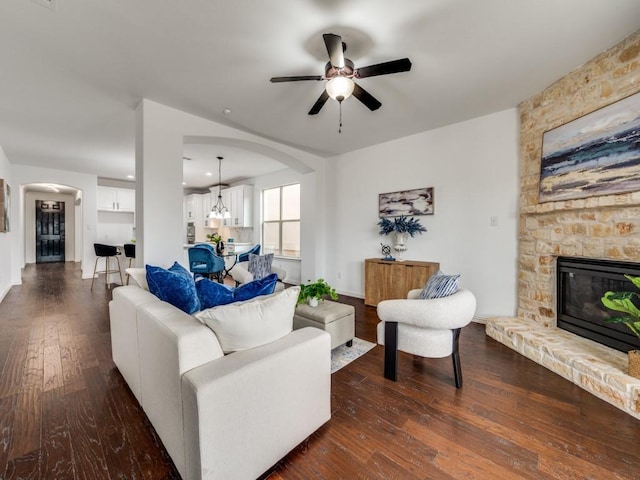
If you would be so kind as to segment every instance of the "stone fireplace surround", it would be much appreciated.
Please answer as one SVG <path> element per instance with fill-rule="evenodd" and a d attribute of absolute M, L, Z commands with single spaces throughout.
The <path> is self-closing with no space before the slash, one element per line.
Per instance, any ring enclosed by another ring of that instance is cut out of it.
<path fill-rule="evenodd" d="M 509 347 L 602 399 L 640 420 L 640 380 L 627 375 L 627 358 L 626 354 L 554 327 L 545 327 L 530 320 L 503 317 L 487 319 L 486 334 L 490 337 Z"/>
<path fill-rule="evenodd" d="M 542 138 L 544 132 L 640 91 L 640 30 L 556 82 L 535 96 L 519 105 L 520 121 L 520 160 L 521 182 L 519 222 L 518 297 L 517 316 L 512 318 L 488 318 L 486 334 L 640 420 L 640 380 L 627 375 L 627 354 L 620 352 L 556 328 L 555 265 L 557 256 L 572 256 L 640 262 L 640 192 L 538 204 L 538 195 Z"/>

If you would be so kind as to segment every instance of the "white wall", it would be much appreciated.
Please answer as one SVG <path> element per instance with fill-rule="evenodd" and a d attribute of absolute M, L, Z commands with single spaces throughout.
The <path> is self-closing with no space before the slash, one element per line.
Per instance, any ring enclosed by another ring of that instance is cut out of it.
<path fill-rule="evenodd" d="M 290 167 L 302 172 L 313 172 L 305 174 L 305 179 L 320 185 L 318 191 L 324 192 L 324 160 L 314 155 L 262 138 L 144 99 L 136 109 L 136 262 L 140 265 L 146 263 L 169 265 L 174 261 L 182 258 L 184 237 L 183 218 L 182 160 L 184 143 L 210 143 L 234 146 L 263 153 Z M 302 241 L 308 243 L 305 249 L 310 255 L 302 260 L 303 267 L 315 272 L 318 262 L 323 263 L 323 253 L 317 251 L 318 237 L 323 235 L 324 221 L 318 220 L 311 226 Z M 319 220 L 325 216 L 316 215 Z"/>
<path fill-rule="evenodd" d="M 30 166 L 14 164 L 11 168 L 13 181 L 15 186 L 14 193 L 18 190 L 19 185 L 21 190 L 24 185 L 32 183 L 54 183 L 73 187 L 83 191 L 81 206 L 82 218 L 82 278 L 91 278 L 95 256 L 93 246 L 97 221 L 97 176 L 88 174 Z M 12 284 L 21 284 L 21 270 L 25 261 L 25 215 L 24 194 L 14 196 L 12 206 L 14 223 L 17 227 L 17 234 L 12 237 L 12 253 L 15 260 L 12 265 Z"/>
<path fill-rule="evenodd" d="M 134 236 L 135 215 L 131 212 L 120 212 L 98 211 L 96 233 L 96 242 L 115 245 L 122 245 L 126 243 L 130 243 Z"/>
<path fill-rule="evenodd" d="M 83 246 L 83 192 L 79 190 L 76 193 L 74 200 L 75 228 L 75 245 L 74 258 L 76 262 L 80 262 L 82 260 Z"/>
<path fill-rule="evenodd" d="M 367 148 L 331 159 L 329 169 L 333 178 L 327 180 L 329 187 L 329 228 L 326 233 L 327 279 L 341 293 L 362 297 L 364 292 L 364 258 L 381 257 L 380 242 L 391 244 L 391 238 L 377 235 L 378 209 L 378 194 L 424 187 L 434 187 L 435 215 L 418 217 L 428 229 L 426 233 L 409 239 L 406 259 L 439 262 L 444 273 L 461 273 L 461 286 L 472 290 L 478 301 L 476 316 L 480 318 L 496 315 L 514 315 L 516 308 L 517 260 L 517 210 L 519 177 L 517 109 L 501 112 Z M 490 216 L 498 217 L 498 226 L 490 226 Z"/>
<path fill-rule="evenodd" d="M 11 287 L 12 283 L 11 268 L 12 270 L 12 237 L 16 236 L 15 229 L 16 231 L 15 215 L 12 214 L 10 221 L 10 232 L 0 233 L 0 302 L 3 300 Z M 0 145 L 0 179 L 5 180 L 12 189 L 11 196 L 11 203 L 14 204 L 16 195 L 19 189 L 15 187 L 11 177 L 10 166 L 8 159 Z"/>
<path fill-rule="evenodd" d="M 24 215 L 25 221 L 24 227 L 25 235 L 25 261 L 27 264 L 36 262 L 36 200 L 51 201 L 60 201 L 65 202 L 65 261 L 76 261 L 75 256 L 76 221 L 75 220 L 75 196 L 44 192 L 32 192 L 30 191 L 25 193 L 24 203 L 25 207 Z"/>

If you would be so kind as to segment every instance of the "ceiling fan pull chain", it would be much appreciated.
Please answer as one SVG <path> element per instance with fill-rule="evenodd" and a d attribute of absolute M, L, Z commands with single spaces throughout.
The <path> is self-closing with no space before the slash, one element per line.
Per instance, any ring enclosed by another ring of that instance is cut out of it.
<path fill-rule="evenodd" d="M 342 130 L 342 103 L 340 100 L 339 105 L 339 134 L 341 134 Z"/>

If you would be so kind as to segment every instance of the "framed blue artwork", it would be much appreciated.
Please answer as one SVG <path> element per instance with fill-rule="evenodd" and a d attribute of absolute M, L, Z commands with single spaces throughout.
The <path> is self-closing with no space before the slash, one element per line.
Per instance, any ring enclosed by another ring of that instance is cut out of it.
<path fill-rule="evenodd" d="M 640 190 L 640 92 L 563 125 L 543 133 L 539 202 L 544 202 L 574 199 L 622 193 Z"/>

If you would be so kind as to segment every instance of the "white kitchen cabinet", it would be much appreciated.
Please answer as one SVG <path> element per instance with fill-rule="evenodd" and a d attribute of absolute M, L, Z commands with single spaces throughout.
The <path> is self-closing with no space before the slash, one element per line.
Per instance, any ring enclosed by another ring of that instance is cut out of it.
<path fill-rule="evenodd" d="M 194 222 L 196 218 L 196 198 L 199 196 L 196 194 L 192 194 L 184 197 L 183 203 L 184 205 L 184 215 L 185 223 L 190 222 Z"/>
<path fill-rule="evenodd" d="M 109 187 L 97 186 L 97 209 L 102 210 L 115 211 L 115 195 L 114 188 Z"/>
<path fill-rule="evenodd" d="M 209 214 L 212 207 L 211 194 L 202 194 L 200 199 L 202 207 L 202 216 L 199 222 L 201 226 L 208 229 L 211 225 L 209 221 Z"/>
<path fill-rule="evenodd" d="M 131 189 L 118 188 L 116 193 L 117 195 L 117 200 L 118 210 L 123 211 L 135 212 L 135 190 Z"/>
<path fill-rule="evenodd" d="M 233 206 L 233 191 L 230 189 L 226 189 L 221 192 L 223 205 L 228 209 L 230 217 L 223 219 L 223 226 L 232 226 Z"/>
<path fill-rule="evenodd" d="M 223 221 L 223 226 L 234 227 L 252 227 L 253 223 L 252 211 L 253 201 L 253 185 L 241 185 L 229 188 L 222 191 L 222 196 L 223 202 L 230 212 L 230 217 Z"/>
<path fill-rule="evenodd" d="M 195 237 L 197 242 L 205 241 L 207 232 L 205 228 L 213 228 L 218 226 L 209 222 L 208 216 L 212 207 L 210 194 L 192 194 L 184 197 L 183 201 L 184 205 L 184 220 L 185 224 L 192 223 L 195 229 Z"/>
<path fill-rule="evenodd" d="M 103 186 L 99 185 L 97 188 L 97 210 L 102 211 L 129 212 L 135 212 L 135 190 L 131 189 Z"/>

